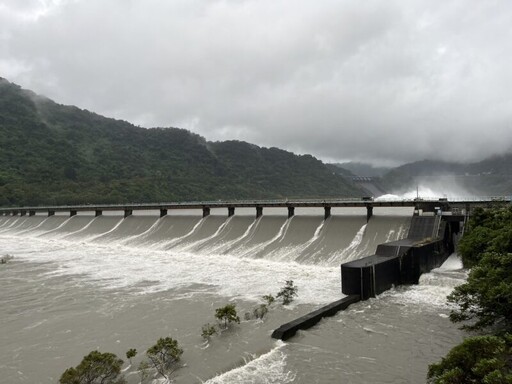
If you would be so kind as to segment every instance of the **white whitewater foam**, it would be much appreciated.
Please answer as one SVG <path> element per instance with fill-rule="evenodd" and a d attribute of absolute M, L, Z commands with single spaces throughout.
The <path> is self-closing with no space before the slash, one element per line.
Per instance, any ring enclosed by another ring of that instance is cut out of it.
<path fill-rule="evenodd" d="M 62 222 L 59 226 L 51 230 L 44 232 L 38 236 L 43 236 L 50 235 L 50 234 L 58 232 L 58 230 L 68 223 L 72 218 L 73 217 L 68 217 L 67 219 Z"/>
<path fill-rule="evenodd" d="M 99 288 L 110 289 L 125 289 L 134 294 L 140 294 L 193 287 L 193 291 L 258 302 L 261 296 L 279 290 L 284 281 L 292 279 L 299 288 L 298 304 L 324 304 L 340 298 L 340 285 L 339 268 L 299 264 L 295 262 L 279 262 L 263 259 L 242 258 L 228 255 L 209 255 L 126 247 L 116 241 L 109 243 L 97 243 L 61 241 L 57 243 L 52 239 L 9 237 L 0 236 L 0 249 L 4 249 L 15 256 L 17 260 L 55 264 L 51 275 L 68 276 L 83 284 L 93 284 Z M 191 292 L 188 288 L 187 295 Z"/>
<path fill-rule="evenodd" d="M 194 248 L 198 247 L 215 238 L 224 230 L 231 220 L 232 220 L 233 216 L 231 216 L 219 226 L 219 228 L 211 235 L 203 239 L 201 239 L 197 241 L 187 245 L 183 247 L 178 247 L 174 250 L 181 252 L 188 251 Z"/>
<path fill-rule="evenodd" d="M 383 293 L 381 296 L 392 296 L 395 300 L 404 304 L 423 304 L 446 309 L 450 309 L 453 305 L 447 303 L 447 296 L 452 292 L 454 287 L 464 283 L 467 277 L 467 271 L 462 269 L 462 264 L 459 257 L 455 254 L 452 254 L 441 267 L 432 270 L 432 271 L 421 276 L 418 285 L 413 285 L 405 287 L 400 287 Z"/>
<path fill-rule="evenodd" d="M 72 232 L 63 234 L 60 238 L 66 239 L 66 237 L 80 233 L 88 228 L 97 220 L 99 216 L 92 218 L 85 226 Z"/>
<path fill-rule="evenodd" d="M 320 237 L 322 230 L 324 227 L 326 220 L 324 219 L 319 225 L 316 229 L 311 239 L 304 243 L 300 245 L 287 247 L 281 250 L 273 252 L 278 255 L 278 260 L 295 260 L 309 247 L 317 241 Z"/>
<path fill-rule="evenodd" d="M 220 254 L 225 252 L 234 247 L 238 244 L 242 244 L 245 242 L 250 240 L 254 235 L 256 229 L 262 217 L 256 219 L 250 224 L 246 230 L 241 236 L 237 238 L 217 246 L 211 247 L 206 248 L 205 251 L 212 253 Z M 253 230 L 254 227 L 254 232 Z"/>
<path fill-rule="evenodd" d="M 248 362 L 242 366 L 226 372 L 207 381 L 203 384 L 229 384 L 233 383 L 242 384 L 281 384 L 292 383 L 295 379 L 295 374 L 286 369 L 286 355 L 283 349 L 285 344 L 279 340 L 276 347 L 269 352 L 256 358 Z"/>
<path fill-rule="evenodd" d="M 327 263 L 330 264 L 342 262 L 347 262 L 355 259 L 360 256 L 357 250 L 362 241 L 367 225 L 368 224 L 364 224 L 359 230 L 354 237 L 349 246 L 340 252 L 336 253 L 327 260 Z"/>
<path fill-rule="evenodd" d="M 0 233 L 3 233 L 8 231 L 13 228 L 13 226 L 21 220 L 21 217 L 15 217 L 17 218 L 10 223 L 8 224 L 11 224 L 1 230 Z"/>
<path fill-rule="evenodd" d="M 171 249 L 176 245 L 185 240 L 189 237 L 193 235 L 202 225 L 204 222 L 206 218 L 201 218 L 194 226 L 189 232 L 182 236 L 172 240 L 168 242 L 161 242 L 164 244 L 158 248 L 166 249 Z"/>
<path fill-rule="evenodd" d="M 45 217 L 39 224 L 34 227 L 28 228 L 22 231 L 18 231 L 17 235 L 21 235 L 25 233 L 30 232 L 33 234 L 35 234 L 33 233 L 39 229 L 42 225 L 48 221 L 49 217 Z M 41 232 L 40 230 L 39 232 Z"/>
<path fill-rule="evenodd" d="M 289 218 L 283 223 L 278 232 L 274 237 L 267 241 L 256 245 L 245 251 L 241 254 L 238 255 L 241 257 L 247 257 L 256 255 L 265 248 L 274 242 L 278 242 L 282 241 L 293 218 L 293 217 Z"/>
<path fill-rule="evenodd" d="M 163 217 L 159 217 L 148 229 L 143 232 L 142 233 L 130 236 L 125 239 L 122 240 L 123 244 L 129 244 L 133 242 L 143 240 L 151 234 L 162 222 Z"/>
<path fill-rule="evenodd" d="M 120 219 L 114 227 L 106 232 L 99 234 L 90 236 L 90 237 L 83 239 L 86 241 L 94 241 L 100 239 L 100 238 L 109 234 L 113 232 L 123 223 L 124 219 L 125 218 L 120 218 Z"/>

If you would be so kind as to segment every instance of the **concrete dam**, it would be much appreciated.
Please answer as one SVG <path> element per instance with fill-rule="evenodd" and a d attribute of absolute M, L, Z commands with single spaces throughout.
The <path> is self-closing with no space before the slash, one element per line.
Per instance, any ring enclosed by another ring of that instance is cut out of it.
<path fill-rule="evenodd" d="M 325 220 L 323 209 L 297 208 L 294 216 L 289 217 L 287 208 L 268 208 L 262 216 L 256 218 L 252 209 L 238 209 L 235 215 L 227 216 L 224 210 L 212 209 L 208 216 L 203 217 L 201 210 L 175 211 L 161 218 L 158 211 L 137 211 L 132 215 L 125 217 L 123 211 L 106 213 L 95 217 L 94 212 L 85 212 L 70 216 L 67 212 L 53 215 L 39 214 L 32 216 L 0 216 L 0 232 L 9 232 L 30 237 L 97 243 L 112 244 L 178 252 L 227 255 L 242 258 L 259 258 L 278 261 L 283 260 L 301 263 L 337 266 L 341 263 L 359 258 L 375 251 L 378 244 L 389 241 L 401 239 L 406 236 L 411 218 L 411 212 L 388 212 L 384 215 L 376 214 L 367 222 L 366 209 L 333 209 L 332 214 Z"/>
<path fill-rule="evenodd" d="M 332 206 L 329 217 L 325 218 L 325 206 L 297 207 L 290 218 L 288 206 L 272 207 L 264 205 L 262 215 L 257 218 L 255 206 L 236 207 L 232 216 L 225 207 L 210 207 L 209 215 L 204 216 L 202 207 L 170 209 L 162 218 L 158 205 L 152 209 L 134 209 L 126 218 L 124 208 L 103 209 L 100 216 L 90 206 L 74 213 L 57 206 L 52 216 L 42 207 L 31 216 L 29 211 L 0 216 L 0 250 L 13 256 L 2 268 L 2 309 L 0 319 L 3 325 L 1 357 L 5 363 L 4 378 L 10 382 L 55 382 L 55 377 L 94 348 L 122 355 L 129 347 L 143 350 L 161 335 L 175 336 L 185 348 L 187 367 L 180 372 L 179 382 L 194 383 L 200 378 L 205 382 L 228 371 L 249 376 L 255 371 L 258 376 L 279 377 L 282 383 L 289 377 L 300 383 L 312 382 L 319 376 L 326 382 L 346 371 L 345 379 L 359 377 L 357 383 L 376 382 L 384 375 L 391 381 L 399 375 L 406 382 L 416 382 L 424 377 L 427 363 L 439 359 L 458 339 L 457 332 L 447 326 L 447 319 L 438 314 L 451 286 L 463 280 L 463 271 L 445 275 L 434 272 L 423 275 L 419 285 L 404 286 L 384 292 L 375 300 L 351 304 L 349 308 L 285 343 L 270 337 L 274 330 L 307 314 L 315 321 L 315 311 L 321 309 L 320 318 L 339 308 L 336 301 L 361 300 L 361 294 L 342 294 L 341 266 L 374 255 L 406 255 L 408 236 L 413 233 L 414 206 L 374 206 L 370 219 L 364 201 L 357 206 Z M 290 307 L 275 306 L 264 321 L 245 321 L 234 327 L 234 333 L 216 337 L 206 349 L 199 333 L 203 323 L 214 320 L 213 309 L 234 302 L 241 315 L 259 303 L 263 294 L 276 293 L 289 278 L 299 287 L 299 295 Z M 403 241 L 394 249 L 379 250 L 379 245 Z M 413 368 L 403 372 L 396 367 L 408 360 Z M 419 212 L 419 217 L 435 218 L 434 212 Z M 414 360 L 409 361 L 411 348 L 418 348 Z M 431 333 L 441 335 L 438 342 L 432 343 Z M 388 355 L 389 342 L 393 342 L 394 354 Z M 412 244 L 410 255 L 422 244 Z M 304 365 L 313 355 L 315 364 Z M 365 291 L 371 296 L 373 288 L 370 284 Z M 377 280 L 382 271 L 375 265 Z M 375 370 L 368 369 L 370 357 Z M 247 363 L 240 362 L 247 355 Z"/>
<path fill-rule="evenodd" d="M 474 205 L 481 205 L 483 201 L 473 202 L 452 202 L 454 212 L 442 212 L 452 208 L 446 199 L 382 202 L 374 202 L 372 198 L 353 201 L 278 201 L 230 203 L 222 202 L 157 205 L 49 207 L 3 209 L 4 216 L 0 217 L 0 232 L 40 238 L 56 238 L 60 241 L 76 241 L 112 244 L 172 252 L 236 257 L 323 266 L 341 266 L 341 299 L 276 329 L 272 337 L 286 340 L 299 329 L 305 329 L 315 324 L 325 316 L 329 316 L 355 302 L 373 297 L 397 285 L 417 283 L 421 274 L 440 266 L 454 250 L 454 239 L 460 232 Z M 495 200 L 484 200 L 483 204 L 495 204 Z"/>

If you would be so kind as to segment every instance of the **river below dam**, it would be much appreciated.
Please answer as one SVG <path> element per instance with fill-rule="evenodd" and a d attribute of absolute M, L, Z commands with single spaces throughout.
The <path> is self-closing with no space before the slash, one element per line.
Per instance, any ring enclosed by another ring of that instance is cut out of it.
<path fill-rule="evenodd" d="M 146 351 L 160 337 L 173 336 L 184 350 L 182 367 L 172 376 L 177 383 L 425 383 L 428 364 L 437 361 L 463 339 L 463 333 L 447 319 L 450 309 L 445 298 L 466 276 L 456 255 L 452 255 L 442 267 L 422 276 L 419 285 L 398 287 L 370 300 L 358 303 L 285 342 L 277 341 L 269 337 L 276 327 L 342 297 L 339 264 L 372 254 L 380 243 L 406 237 L 412 214 L 410 209 L 375 209 L 373 217 L 366 223 L 366 209 L 339 209 L 332 210 L 332 216 L 324 221 L 322 209 L 297 209 L 294 217 L 288 218 L 286 209 L 269 209 L 257 220 L 253 210 L 240 209 L 230 218 L 224 210 L 215 210 L 205 219 L 196 211 L 171 212 L 161 219 L 156 212 L 139 212 L 125 219 L 120 212 L 96 217 L 90 215 L 64 216 L 0 217 L 0 255 L 10 254 L 14 258 L 0 266 L 0 383 L 57 383 L 64 370 L 79 363 L 89 351 L 113 352 L 124 360 L 127 349 L 136 348 L 140 353 L 132 360 L 135 367 Z M 261 303 L 261 296 L 278 292 L 287 280 L 293 280 L 299 291 L 297 299 L 289 306 L 274 305 L 264 320 L 244 320 L 244 313 L 250 312 Z M 201 338 L 201 325 L 215 322 L 214 310 L 227 304 L 235 304 L 242 321 L 206 342 Z M 141 381 L 133 369 L 128 369 L 126 379 L 131 384 Z"/>

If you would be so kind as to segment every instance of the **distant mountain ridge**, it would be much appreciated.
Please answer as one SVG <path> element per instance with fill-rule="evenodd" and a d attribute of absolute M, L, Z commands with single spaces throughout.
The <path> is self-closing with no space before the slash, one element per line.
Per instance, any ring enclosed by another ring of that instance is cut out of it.
<path fill-rule="evenodd" d="M 110 203 L 233 199 L 256 199 L 273 198 L 362 196 L 362 191 L 311 155 L 298 155 L 276 148 L 263 148 L 240 141 L 209 142 L 199 135 L 178 128 L 160 128 L 144 129 L 124 121 L 112 119 L 72 106 L 61 105 L 0 78 L 0 206 L 54 204 Z"/>
<path fill-rule="evenodd" d="M 438 161 L 426 160 L 406 164 L 396 168 L 385 174 L 382 178 L 382 185 L 388 190 L 398 192 L 409 190 L 415 187 L 418 183 L 431 184 L 445 184 L 452 183 L 471 194 L 478 195 L 512 195 L 512 153 L 496 156 L 477 162 L 465 164 Z"/>
<path fill-rule="evenodd" d="M 355 175 L 359 176 L 374 177 L 380 177 L 384 175 L 392 169 L 391 167 L 376 167 L 370 164 L 363 163 L 359 162 L 347 162 L 343 163 L 338 163 L 332 164 L 349 171 Z"/>

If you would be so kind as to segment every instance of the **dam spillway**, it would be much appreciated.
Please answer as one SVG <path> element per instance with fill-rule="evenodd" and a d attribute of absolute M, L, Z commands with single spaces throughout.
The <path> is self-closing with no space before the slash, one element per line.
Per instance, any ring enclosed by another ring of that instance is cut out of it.
<path fill-rule="evenodd" d="M 178 338 L 185 348 L 187 367 L 178 382 L 193 383 L 200 377 L 205 382 L 219 373 L 239 366 L 241 357 L 263 355 L 256 360 L 258 375 L 286 378 L 288 369 L 293 369 L 297 383 L 311 382 L 310 371 L 329 382 L 329 370 L 321 372 L 310 366 L 306 372 L 301 369 L 301 359 L 316 356 L 321 349 L 302 350 L 309 341 L 332 348 L 330 341 L 336 339 L 356 360 L 343 363 L 343 370 L 360 371 L 355 350 L 348 347 L 360 343 L 350 339 L 351 332 L 340 333 L 340 321 L 357 317 L 352 330 L 361 338 L 357 325 L 375 329 L 375 322 L 404 322 L 404 318 L 365 321 L 365 315 L 355 313 L 371 311 L 367 303 L 364 307 L 354 304 L 354 309 L 321 324 L 298 338 L 299 343 L 277 344 L 268 336 L 277 326 L 341 298 L 339 264 L 374 253 L 378 244 L 406 238 L 413 210 L 404 208 L 388 210 L 376 208 L 373 217 L 367 222 L 365 209 L 333 209 L 331 217 L 324 221 L 323 210 L 297 209 L 290 220 L 286 209 L 267 209 L 262 217 L 256 220 L 253 209 L 238 209 L 230 219 L 224 210 L 212 209 L 210 216 L 203 218 L 200 211 L 173 211 L 160 219 L 159 211 L 135 212 L 125 219 L 122 212 L 105 212 L 97 217 L 91 212 L 78 212 L 73 218 L 63 212 L 50 217 L 45 215 L 0 217 L 0 250 L 15 257 L 3 267 L 1 276 L 3 289 L 1 319 L 3 326 L 1 358 L 7 366 L 3 376 L 10 382 L 56 382 L 56 376 L 71 365 L 76 365 L 85 354 L 95 347 L 122 355 L 127 348 L 135 347 L 142 350 L 158 337 L 168 334 Z M 236 327 L 236 336 L 224 335 L 205 350 L 199 335 L 201 324 L 212 319 L 212 309 L 234 301 L 242 314 L 257 304 L 262 295 L 276 292 L 286 279 L 292 279 L 299 288 L 299 296 L 290 308 L 274 308 L 264 322 L 248 322 Z M 432 295 L 444 302 L 445 288 L 429 285 L 425 300 L 432 301 Z M 398 291 L 389 297 L 379 299 L 396 309 L 405 296 Z M 432 345 L 425 344 L 431 360 L 447 352 L 442 343 L 432 353 Z M 423 333 L 429 337 L 430 326 L 444 319 L 429 314 Z M 396 375 L 397 369 L 386 370 L 387 358 L 383 353 L 378 370 L 388 375 Z M 413 377 L 423 377 L 426 364 L 420 360 L 415 366 L 418 372 Z M 416 337 L 407 341 L 407 349 L 423 339 Z M 332 361 L 333 373 L 339 372 L 339 364 Z M 240 367 L 247 375 L 254 367 L 253 363 L 245 369 Z M 285 371 L 268 371 L 275 364 Z M 456 333 L 451 332 L 447 339 L 451 341 Z M 188 372 L 194 373 L 193 378 L 187 379 Z M 368 375 L 360 375 L 362 383 Z M 288 364 L 281 363 L 284 355 Z M 41 364 L 27 364 L 37 360 Z M 423 305 L 422 311 L 431 307 Z"/>
<path fill-rule="evenodd" d="M 181 212 L 160 217 L 157 211 L 141 212 L 125 217 L 121 214 L 104 214 L 98 217 L 90 212 L 81 212 L 72 216 L 62 213 L 49 216 L 39 214 L 32 216 L 0 216 L 0 233 L 22 234 L 27 237 L 65 241 L 80 241 L 104 244 L 114 244 L 136 247 L 146 247 L 151 250 L 222 254 L 238 257 L 293 261 L 300 263 L 338 266 L 340 262 L 352 260 L 374 251 L 379 243 L 404 237 L 410 222 L 410 212 L 394 215 L 388 213 L 384 216 L 376 215 L 367 222 L 365 210 L 355 208 L 351 210 L 340 209 L 325 220 L 322 209 L 297 209 L 295 215 L 289 217 L 286 209 L 269 208 L 263 216 L 256 218 L 247 210 L 239 209 L 236 215 L 228 216 L 218 210 L 212 210 L 210 215 L 203 217 L 195 211 Z"/>

